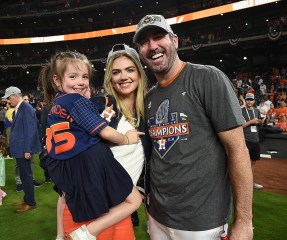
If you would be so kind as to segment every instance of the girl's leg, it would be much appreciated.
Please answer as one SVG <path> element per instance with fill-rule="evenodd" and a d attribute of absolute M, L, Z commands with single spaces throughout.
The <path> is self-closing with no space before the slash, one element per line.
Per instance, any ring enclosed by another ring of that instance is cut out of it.
<path fill-rule="evenodd" d="M 95 220 L 88 225 L 87 224 L 87 229 L 88 233 L 94 236 L 96 236 L 101 232 L 109 227 L 114 225 L 129 216 L 140 207 L 142 199 L 138 191 L 134 186 L 133 189 L 131 193 L 127 198 L 125 201 L 110 209 L 110 211 Z M 86 230 L 82 228 L 82 229 L 78 229 L 70 234 L 73 236 L 77 236 L 77 231 L 79 230 L 79 234 L 83 234 L 81 232 Z M 78 238 L 73 238 L 76 239 Z"/>
<path fill-rule="evenodd" d="M 70 233 L 79 228 L 83 225 L 87 225 L 93 221 L 81 222 L 74 222 L 70 211 L 69 210 L 67 205 L 65 205 L 63 216 L 63 225 L 65 233 L 66 238 L 69 239 L 68 237 Z M 113 240 L 114 230 L 115 230 L 115 226 L 113 226 L 109 228 L 100 233 L 97 237 L 97 240 Z"/>
<path fill-rule="evenodd" d="M 110 211 L 97 219 L 91 223 L 87 226 L 88 231 L 93 235 L 96 236 L 105 229 L 119 222 L 129 216 L 140 207 L 142 200 L 140 194 L 134 186 L 133 189 L 131 193 L 127 198 L 125 201 L 110 209 Z"/>

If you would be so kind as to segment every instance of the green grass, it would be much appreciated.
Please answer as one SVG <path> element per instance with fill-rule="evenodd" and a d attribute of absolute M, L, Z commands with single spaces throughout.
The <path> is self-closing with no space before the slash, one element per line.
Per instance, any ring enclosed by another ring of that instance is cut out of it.
<path fill-rule="evenodd" d="M 37 208 L 34 210 L 19 214 L 14 212 L 16 208 L 12 206 L 13 203 L 22 199 L 24 193 L 16 193 L 15 189 L 14 172 L 14 159 L 6 160 L 6 186 L 2 188 L 7 192 L 8 196 L 3 201 L 3 206 L 0 207 L 0 240 L 23 240 L 27 239 L 32 240 L 51 240 L 55 239 L 56 233 L 56 208 L 57 194 L 52 190 L 53 183 L 45 184 L 40 188 L 35 188 L 35 196 L 37 203 Z M 257 191 L 254 193 L 254 221 L 255 233 L 254 240 L 276 240 L 282 239 L 286 236 L 287 202 L 287 196 Z M 135 227 L 135 231 L 137 240 L 147 240 L 148 236 L 146 232 L 146 221 L 143 207 L 139 209 L 140 225 L 141 226 Z M 42 170 L 38 165 L 39 159 L 35 158 L 35 177 L 38 182 L 44 182 L 44 175 Z"/>
<path fill-rule="evenodd" d="M 253 212 L 254 217 L 253 218 L 253 224 L 255 228 L 254 231 L 254 240 L 276 240 L 287 239 L 286 234 L 287 226 L 286 222 L 287 216 L 287 196 L 259 191 L 256 191 L 254 195 Z"/>

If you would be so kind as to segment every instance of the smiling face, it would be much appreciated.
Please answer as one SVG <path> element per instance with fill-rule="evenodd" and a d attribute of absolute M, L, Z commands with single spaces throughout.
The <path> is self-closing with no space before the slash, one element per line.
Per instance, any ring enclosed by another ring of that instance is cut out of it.
<path fill-rule="evenodd" d="M 89 90 L 89 74 L 87 65 L 83 62 L 78 60 L 75 60 L 68 63 L 67 62 L 67 66 L 63 76 L 62 75 L 61 79 L 56 75 L 53 76 L 54 81 L 59 90 L 63 92 L 64 93 L 78 93 L 82 95 L 84 95 L 87 90 L 88 88 Z"/>
<path fill-rule="evenodd" d="M 175 62 L 178 57 L 177 53 L 178 43 L 178 39 L 177 35 L 170 36 L 168 33 L 161 29 L 156 27 L 157 28 L 152 28 L 147 30 L 142 33 L 139 39 L 139 52 L 142 59 L 155 74 L 165 74 L 169 72 L 173 67 Z"/>
<path fill-rule="evenodd" d="M 120 96 L 125 97 L 130 96 L 134 96 L 139 84 L 139 72 L 136 66 L 132 60 L 125 56 L 120 56 L 113 61 L 111 76 L 111 82 L 114 89 Z"/>

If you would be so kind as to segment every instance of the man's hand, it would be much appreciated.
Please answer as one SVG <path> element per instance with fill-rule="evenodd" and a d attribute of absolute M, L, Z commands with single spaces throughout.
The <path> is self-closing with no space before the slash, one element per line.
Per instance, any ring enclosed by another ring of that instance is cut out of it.
<path fill-rule="evenodd" d="M 29 153 L 24 153 L 24 155 L 25 159 L 30 160 L 31 158 L 31 154 Z"/>
<path fill-rule="evenodd" d="M 262 122 L 262 120 L 258 118 L 253 118 L 251 121 L 250 119 L 251 125 L 260 125 Z"/>
<path fill-rule="evenodd" d="M 229 240 L 252 240 L 253 238 L 253 227 L 252 222 L 244 222 L 239 220 L 239 221 L 234 222 L 231 227 L 231 229 L 229 235 Z"/>

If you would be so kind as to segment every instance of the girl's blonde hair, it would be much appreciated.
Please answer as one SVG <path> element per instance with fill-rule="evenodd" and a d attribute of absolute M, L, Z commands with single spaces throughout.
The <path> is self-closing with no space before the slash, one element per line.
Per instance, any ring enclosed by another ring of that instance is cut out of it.
<path fill-rule="evenodd" d="M 106 68 L 106 70 L 104 78 L 104 87 L 107 94 L 112 95 L 115 99 L 117 103 L 118 110 L 125 116 L 128 122 L 129 122 L 136 127 L 138 127 L 140 123 L 140 116 L 144 117 L 144 98 L 146 91 L 146 82 L 147 80 L 146 75 L 139 61 L 132 55 L 127 52 L 123 51 L 118 51 L 120 52 L 116 52 L 110 57 L 109 57 Z M 139 83 L 135 96 L 135 104 L 134 102 L 136 116 L 136 120 L 134 123 L 133 118 L 133 113 L 131 113 L 126 105 L 122 99 L 113 87 L 111 80 L 114 60 L 123 56 L 124 56 L 130 59 L 135 65 L 139 73 Z"/>
<path fill-rule="evenodd" d="M 3 157 L 7 156 L 8 152 L 8 148 L 6 138 L 4 136 L 0 135 L 0 156 L 2 155 Z"/>
<path fill-rule="evenodd" d="M 61 52 L 56 54 L 51 58 L 50 62 L 43 67 L 40 73 L 39 78 L 39 84 L 42 88 L 44 91 L 44 97 L 47 102 L 49 105 L 53 102 L 56 95 L 59 90 L 55 83 L 54 84 L 53 76 L 56 75 L 60 83 L 62 83 L 63 77 L 68 65 L 68 64 L 72 63 L 76 66 L 79 61 L 85 63 L 87 67 L 88 71 L 89 79 L 91 79 L 93 75 L 93 69 L 92 65 L 85 55 L 77 52 L 69 51 L 64 51 L 66 52 Z"/>

